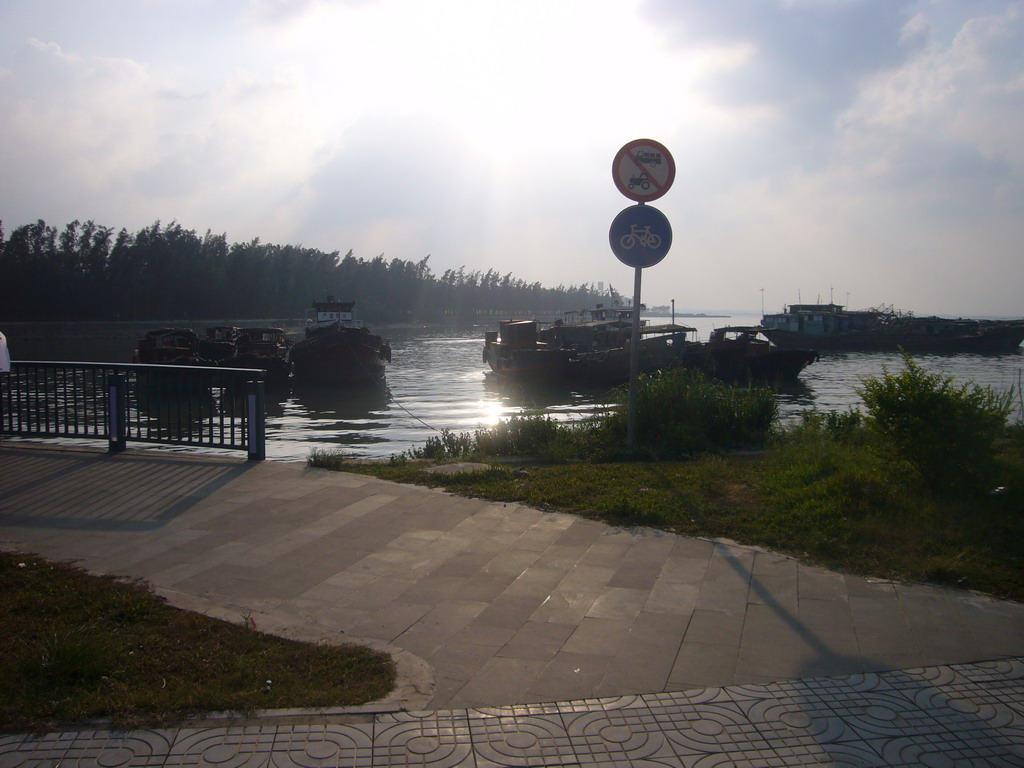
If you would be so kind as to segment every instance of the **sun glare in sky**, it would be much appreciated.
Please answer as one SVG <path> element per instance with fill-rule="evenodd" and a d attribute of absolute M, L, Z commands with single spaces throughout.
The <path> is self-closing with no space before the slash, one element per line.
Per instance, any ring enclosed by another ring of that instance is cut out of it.
<path fill-rule="evenodd" d="M 630 204 L 611 183 L 611 158 L 630 139 L 652 138 L 669 147 L 678 165 L 675 186 L 656 204 L 673 223 L 673 251 L 645 277 L 645 301 L 698 309 L 758 307 L 764 287 L 769 310 L 834 286 L 857 307 L 889 303 L 918 312 L 1022 315 L 1018 286 L 1024 282 L 1024 100 L 1024 4 L 1019 0 L 808 0 L 789 2 L 674 0 L 301 0 L 4 2 L 0 1 L 0 93 L 6 112 L 0 127 L 0 214 L 7 231 L 40 218 L 58 227 L 78 218 L 132 231 L 159 220 L 226 234 L 230 241 L 260 240 L 416 261 L 429 254 L 431 269 L 495 270 L 545 284 L 631 283 L 631 271 L 610 254 L 607 229 L 618 211 Z"/>

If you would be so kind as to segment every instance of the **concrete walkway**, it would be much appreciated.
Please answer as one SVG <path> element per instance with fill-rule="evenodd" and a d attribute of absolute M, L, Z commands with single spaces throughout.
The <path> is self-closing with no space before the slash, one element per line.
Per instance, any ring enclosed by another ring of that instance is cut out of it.
<path fill-rule="evenodd" d="M 822 746 L 815 706 L 842 720 L 845 705 L 813 703 L 818 690 L 850 694 L 861 719 L 874 707 L 864 691 L 905 691 L 876 714 L 876 738 L 906 738 L 904 705 L 924 714 L 941 701 L 979 727 L 1006 756 L 1024 745 L 1024 686 L 1024 606 L 953 590 L 877 581 L 839 574 L 754 548 L 665 534 L 649 529 L 620 529 L 574 517 L 290 464 L 139 450 L 117 455 L 7 441 L 0 446 L 0 546 L 72 561 L 92 570 L 146 578 L 174 604 L 238 622 L 250 614 L 261 629 L 303 639 L 352 640 L 389 648 L 399 662 L 401 684 L 392 697 L 360 715 L 374 722 L 336 740 L 364 745 L 353 765 L 421 764 L 478 765 L 622 764 L 596 744 L 621 750 L 649 725 L 660 734 L 685 732 L 699 704 L 720 713 L 703 744 L 716 750 L 688 753 L 668 734 L 649 757 L 660 765 L 688 765 L 728 753 L 719 736 L 745 732 L 743 721 L 790 712 L 790 738 Z M 321 765 L 296 745 L 293 726 L 264 724 L 222 728 L 226 741 L 278 756 L 279 737 L 296 764 Z M 482 757 L 470 734 L 506 734 L 523 717 L 540 717 L 521 758 Z M 584 739 L 594 752 L 584 761 L 577 741 L 558 759 L 535 756 L 547 728 Z M 40 759 L 39 740 L 0 739 L 0 768 Z M 386 728 L 422 739 L 394 753 L 364 749 Z M 933 687 L 937 679 L 987 692 L 958 707 Z M 181 737 L 161 734 L 150 764 L 184 764 L 168 758 Z M 310 734 L 340 733 L 346 716 L 338 714 L 325 725 L 303 724 Z M 463 737 L 466 743 L 441 760 L 429 745 Z M 851 726 L 846 744 L 868 739 L 868 731 Z M 447 735 L 431 736 L 421 729 L 428 720 Z M 422 715 L 383 712 L 397 709 L 429 711 Z M 809 681 L 832 675 L 848 682 Z M 810 753 L 800 764 L 822 764 Z M 595 721 L 565 713 L 594 713 Z"/>

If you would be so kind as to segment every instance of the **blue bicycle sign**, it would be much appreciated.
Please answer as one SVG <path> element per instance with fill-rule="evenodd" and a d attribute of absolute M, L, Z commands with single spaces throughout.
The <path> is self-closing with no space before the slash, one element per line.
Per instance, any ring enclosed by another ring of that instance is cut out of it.
<path fill-rule="evenodd" d="M 620 245 L 625 249 L 631 249 L 638 244 L 643 248 L 658 249 L 661 244 L 661 237 L 651 231 L 651 225 L 641 228 L 635 224 L 631 224 L 629 232 L 620 238 Z"/>
<path fill-rule="evenodd" d="M 668 220 L 661 211 L 648 205 L 635 205 L 622 210 L 613 220 L 609 233 L 609 242 L 614 255 L 624 264 L 637 268 L 650 267 L 660 262 L 668 252 L 672 239 L 672 231 Z"/>

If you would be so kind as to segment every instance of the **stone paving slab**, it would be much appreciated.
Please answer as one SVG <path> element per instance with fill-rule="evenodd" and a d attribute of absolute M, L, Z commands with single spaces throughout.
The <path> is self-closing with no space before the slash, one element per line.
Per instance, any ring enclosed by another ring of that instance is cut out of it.
<path fill-rule="evenodd" d="M 1024 658 L 997 661 L 665 693 L 499 707 L 410 712 L 310 714 L 272 712 L 243 723 L 208 723 L 183 727 L 122 732 L 92 729 L 41 735 L 0 735 L 0 768 L 39 766 L 258 766 L 318 768 L 330 766 L 456 766 L 464 768 L 495 768 L 499 766 L 654 766 L 696 768 L 711 766 L 931 766 L 1024 766 Z"/>

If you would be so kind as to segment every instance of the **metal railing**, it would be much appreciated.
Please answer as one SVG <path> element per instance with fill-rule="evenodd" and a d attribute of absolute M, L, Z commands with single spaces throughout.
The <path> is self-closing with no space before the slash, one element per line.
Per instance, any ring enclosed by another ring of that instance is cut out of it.
<path fill-rule="evenodd" d="M 187 366 L 102 363 L 12 361 L 10 373 L 0 375 L 0 433 L 22 436 L 95 439 L 108 439 L 110 452 L 124 450 L 128 441 L 245 450 L 251 460 L 265 459 L 264 370 Z"/>

